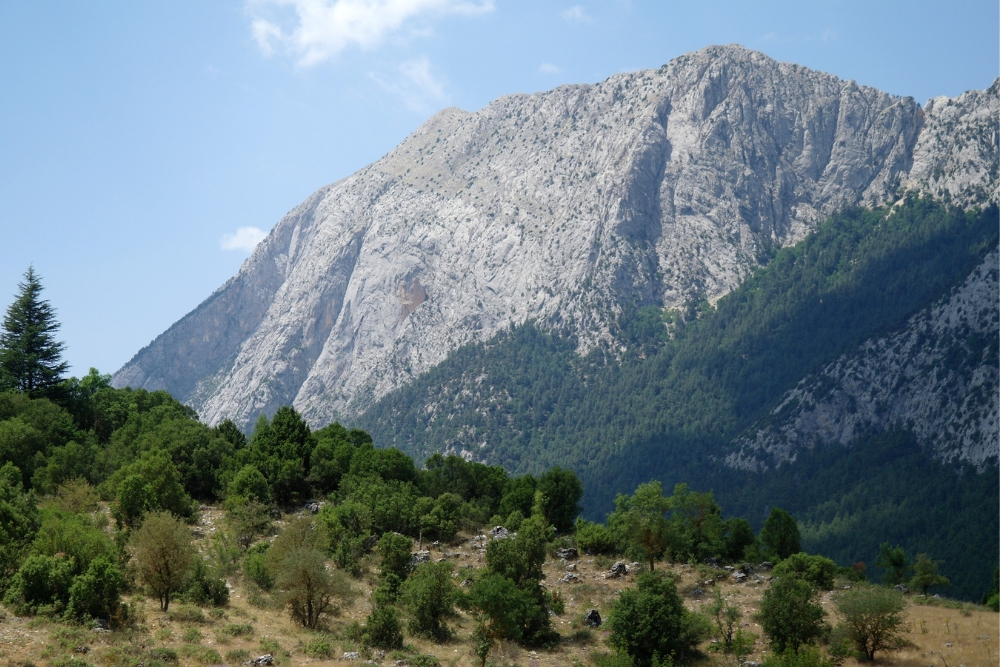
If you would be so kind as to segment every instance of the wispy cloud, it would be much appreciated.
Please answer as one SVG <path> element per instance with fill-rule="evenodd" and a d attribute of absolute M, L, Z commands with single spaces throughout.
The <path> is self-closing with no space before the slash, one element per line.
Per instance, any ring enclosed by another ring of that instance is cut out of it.
<path fill-rule="evenodd" d="M 555 65 L 548 63 L 544 63 L 539 66 L 539 72 L 546 74 L 557 74 L 561 72 L 561 68 Z"/>
<path fill-rule="evenodd" d="M 409 22 L 417 18 L 448 14 L 471 15 L 487 13 L 494 9 L 493 0 L 247 0 L 247 10 L 252 18 L 251 25 L 252 34 L 262 53 L 268 57 L 278 53 L 285 53 L 293 57 L 299 66 L 308 67 L 327 61 L 351 46 L 367 49 L 375 48 L 390 35 L 400 30 Z"/>
<path fill-rule="evenodd" d="M 593 23 L 593 19 L 587 14 L 581 5 L 575 5 L 561 12 L 561 16 L 567 21 L 573 23 Z"/>
<path fill-rule="evenodd" d="M 414 111 L 423 113 L 445 105 L 449 101 L 444 82 L 434 73 L 432 65 L 426 55 L 416 59 L 405 62 L 399 66 L 394 76 L 388 77 L 372 74 L 373 78 L 386 90 L 401 98 L 406 107 Z"/>
<path fill-rule="evenodd" d="M 262 230 L 251 226 L 238 228 L 236 232 L 231 234 L 224 234 L 221 239 L 220 246 L 222 249 L 227 251 L 238 250 L 246 252 L 252 252 L 259 242 L 263 240 L 268 234 Z"/>

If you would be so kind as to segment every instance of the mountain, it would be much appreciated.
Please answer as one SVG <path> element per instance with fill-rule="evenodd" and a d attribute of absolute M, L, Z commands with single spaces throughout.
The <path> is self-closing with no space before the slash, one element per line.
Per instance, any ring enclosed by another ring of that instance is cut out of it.
<path fill-rule="evenodd" d="M 660 69 L 617 75 L 595 85 L 563 86 L 545 93 L 502 97 L 475 114 L 451 108 L 437 114 L 383 159 L 317 192 L 283 218 L 231 280 L 140 352 L 114 376 L 114 385 L 167 390 L 196 409 L 209 424 L 229 417 L 243 426 L 292 402 L 313 424 L 358 417 L 381 398 L 428 372 L 465 344 L 486 340 L 528 322 L 572 339 L 577 355 L 612 345 L 622 313 L 645 307 L 680 308 L 727 294 L 781 248 L 800 241 L 828 215 L 849 205 L 881 203 L 903 188 L 922 189 L 964 204 L 986 201 L 996 190 L 998 85 L 953 99 L 935 98 L 927 107 L 733 45 L 681 56 Z"/>

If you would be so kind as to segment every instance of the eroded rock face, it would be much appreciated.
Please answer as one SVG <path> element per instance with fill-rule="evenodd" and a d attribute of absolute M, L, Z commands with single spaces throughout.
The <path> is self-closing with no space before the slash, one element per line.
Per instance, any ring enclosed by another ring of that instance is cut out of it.
<path fill-rule="evenodd" d="M 738 442 L 739 448 L 726 459 L 734 467 L 761 470 L 794 458 L 802 445 L 834 442 L 849 445 L 860 437 L 895 426 L 912 429 L 920 445 L 940 459 L 965 461 L 981 467 L 1000 452 L 995 341 L 1000 322 L 1000 290 L 998 286 L 1000 254 L 994 249 L 960 286 L 936 305 L 913 316 L 904 328 L 893 335 L 868 341 L 856 352 L 844 355 L 788 392 L 772 412 L 776 415 L 794 405 L 786 418 L 755 431 L 754 435 Z"/>
<path fill-rule="evenodd" d="M 734 46 L 708 48 L 676 59 L 662 68 L 615 76 L 597 85 L 563 86 L 545 93 L 502 97 L 475 114 L 448 108 L 432 118 L 387 156 L 345 179 L 320 190 L 282 219 L 233 279 L 139 353 L 114 376 L 114 385 L 166 389 L 195 408 L 210 425 L 229 417 L 242 426 L 291 402 L 314 426 L 361 413 L 373 401 L 437 364 L 460 345 L 530 320 L 578 335 L 582 351 L 610 336 L 608 324 L 622 304 L 678 306 L 694 298 L 717 298 L 735 287 L 769 249 L 798 241 L 825 215 L 846 204 L 878 202 L 911 180 L 932 191 L 996 186 L 996 168 L 987 166 L 989 151 L 952 147 L 949 127 L 982 124 L 981 108 L 996 103 L 996 89 L 934 102 L 927 127 L 941 128 L 933 140 L 923 140 L 924 113 L 911 98 L 899 98 Z M 942 164 L 957 166 L 942 182 Z"/>

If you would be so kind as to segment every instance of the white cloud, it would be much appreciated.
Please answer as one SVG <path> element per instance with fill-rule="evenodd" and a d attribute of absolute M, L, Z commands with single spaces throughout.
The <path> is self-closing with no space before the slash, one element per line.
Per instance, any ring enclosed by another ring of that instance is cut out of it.
<path fill-rule="evenodd" d="M 542 63 L 539 68 L 539 72 L 547 74 L 557 74 L 561 72 L 561 70 L 558 66 L 548 63 Z"/>
<path fill-rule="evenodd" d="M 432 70 L 432 66 L 426 55 L 416 59 L 405 62 L 398 67 L 397 75 L 389 79 L 372 73 L 373 78 L 386 90 L 400 97 L 407 108 L 417 112 L 424 113 L 447 104 L 449 99 L 445 89 L 445 83 L 436 76 Z"/>
<path fill-rule="evenodd" d="M 576 5 L 561 12 L 561 16 L 567 21 L 577 23 L 593 23 L 593 19 L 587 14 L 581 5 Z"/>
<path fill-rule="evenodd" d="M 300 66 L 307 67 L 316 65 L 336 56 L 351 45 L 367 50 L 376 47 L 390 34 L 399 30 L 409 21 L 418 17 L 447 14 L 474 15 L 494 10 L 493 0 L 248 0 L 247 8 L 252 17 L 251 27 L 253 36 L 264 55 L 270 56 L 279 51 L 292 55 Z"/>
<path fill-rule="evenodd" d="M 266 232 L 255 227 L 239 227 L 235 233 L 223 235 L 220 245 L 223 250 L 240 250 L 248 253 L 253 251 L 257 244 L 267 236 Z"/>

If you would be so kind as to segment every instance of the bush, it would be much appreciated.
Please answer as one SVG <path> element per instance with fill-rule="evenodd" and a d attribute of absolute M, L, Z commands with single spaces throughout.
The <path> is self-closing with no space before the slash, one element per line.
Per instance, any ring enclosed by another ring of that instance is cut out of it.
<path fill-rule="evenodd" d="M 397 533 L 386 533 L 380 539 L 376 547 L 380 560 L 380 567 L 382 575 L 392 574 L 398 577 L 400 581 L 405 580 L 410 572 L 412 561 L 411 551 L 414 544 L 411 539 Z"/>
<path fill-rule="evenodd" d="M 903 642 L 904 618 L 903 612 L 905 605 L 902 594 L 894 590 L 880 587 L 864 586 L 845 591 L 838 596 L 836 605 L 844 620 L 840 626 L 844 634 L 853 645 L 859 655 L 863 655 L 869 661 L 873 660 L 876 652 L 901 648 Z"/>
<path fill-rule="evenodd" d="M 311 639 L 307 642 L 303 650 L 306 656 L 311 658 L 320 660 L 325 659 L 332 659 L 334 652 L 334 648 L 329 639 L 322 637 Z"/>
<path fill-rule="evenodd" d="M 207 619 L 200 608 L 189 605 L 180 605 L 168 612 L 167 617 L 172 621 L 184 623 L 206 623 Z"/>
<path fill-rule="evenodd" d="M 213 576 L 203 562 L 199 560 L 195 566 L 195 570 L 187 589 L 182 596 L 185 601 L 204 606 L 210 605 L 220 607 L 228 605 L 229 599 L 229 591 L 225 581 L 220 578 Z"/>
<path fill-rule="evenodd" d="M 68 606 L 66 613 L 67 617 L 82 621 L 88 618 L 99 618 L 113 620 L 120 618 L 121 604 L 120 595 L 125 585 L 124 575 L 113 562 L 101 555 L 92 561 L 84 574 L 76 577 L 70 588 Z"/>
<path fill-rule="evenodd" d="M 575 526 L 577 545 L 584 553 L 592 555 L 603 554 L 613 554 L 617 552 L 617 546 L 613 535 L 609 529 L 603 524 L 591 522 L 581 517 L 577 519 Z"/>
<path fill-rule="evenodd" d="M 403 635 L 401 625 L 395 608 L 383 601 L 376 601 L 374 608 L 366 619 L 362 640 L 365 646 L 383 649 L 398 649 L 403 647 Z"/>
<path fill-rule="evenodd" d="M 452 565 L 446 561 L 439 563 L 424 563 L 419 565 L 403 585 L 402 594 L 403 605 L 410 617 L 408 627 L 410 634 L 432 637 L 440 641 L 447 639 L 451 634 L 443 623 L 444 619 L 454 614 L 455 587 L 452 578 Z"/>
<path fill-rule="evenodd" d="M 147 653 L 147 658 L 154 660 L 158 660 L 164 662 L 175 663 L 179 662 L 179 657 L 177 653 L 174 649 L 166 647 L 152 648 Z"/>
<path fill-rule="evenodd" d="M 637 667 L 647 667 L 653 664 L 655 655 L 664 660 L 669 656 L 681 658 L 691 655 L 697 644 L 712 631 L 707 620 L 686 610 L 672 578 L 653 572 L 639 574 L 636 587 L 623 590 L 612 608 L 608 621 L 611 632 L 608 642 L 612 647 L 629 655 Z"/>
<path fill-rule="evenodd" d="M 812 586 L 806 581 L 793 577 L 784 577 L 775 580 L 764 594 L 761 602 L 758 620 L 763 630 L 770 638 L 775 652 L 782 653 L 788 650 L 796 652 L 802 647 L 821 635 L 821 622 L 825 614 L 822 608 L 814 602 L 814 594 Z"/>
<path fill-rule="evenodd" d="M 774 567 L 771 574 L 775 577 L 790 576 L 799 578 L 809 583 L 815 588 L 823 590 L 829 590 L 833 588 L 834 578 L 837 574 L 838 568 L 835 562 L 828 558 L 817 555 L 810 555 L 800 552 L 789 556 Z"/>
<path fill-rule="evenodd" d="M 819 648 L 803 645 L 797 653 L 789 649 L 783 652 L 771 654 L 763 663 L 763 667 L 835 667 L 838 663 L 829 658 L 825 658 Z"/>
<path fill-rule="evenodd" d="M 234 665 L 241 665 L 250 658 L 250 654 L 248 650 L 244 649 L 234 649 L 227 652 L 225 656 L 227 664 Z"/>
<path fill-rule="evenodd" d="M 274 578 L 268 565 L 267 552 L 270 545 L 267 543 L 262 543 L 249 548 L 243 559 L 243 572 L 245 577 L 263 590 L 268 591 L 274 586 Z"/>
<path fill-rule="evenodd" d="M 220 631 L 223 633 L 231 637 L 252 637 L 254 633 L 254 627 L 250 624 L 228 624 Z"/>
<path fill-rule="evenodd" d="M 4 598 L 4 602 L 18 615 L 46 614 L 50 615 L 62 613 L 69 599 L 75 565 L 72 558 L 36 555 L 28 557 L 17 572 Z"/>
<path fill-rule="evenodd" d="M 293 619 L 306 627 L 315 628 L 318 624 L 321 616 L 335 610 L 337 598 L 343 599 L 352 595 L 352 589 L 342 572 L 326 570 L 323 554 L 316 549 L 304 549 L 290 555 L 284 559 L 281 570 L 276 579 L 276 586 L 281 592 L 279 599 L 280 604 L 288 608 Z"/>
<path fill-rule="evenodd" d="M 159 600 L 162 612 L 168 611 L 171 595 L 181 589 L 195 563 L 195 554 L 190 531 L 183 523 L 167 512 L 153 512 L 148 515 L 140 528 L 135 533 L 130 542 L 130 549 L 136 561 L 139 576 L 143 583 L 150 588 Z"/>

